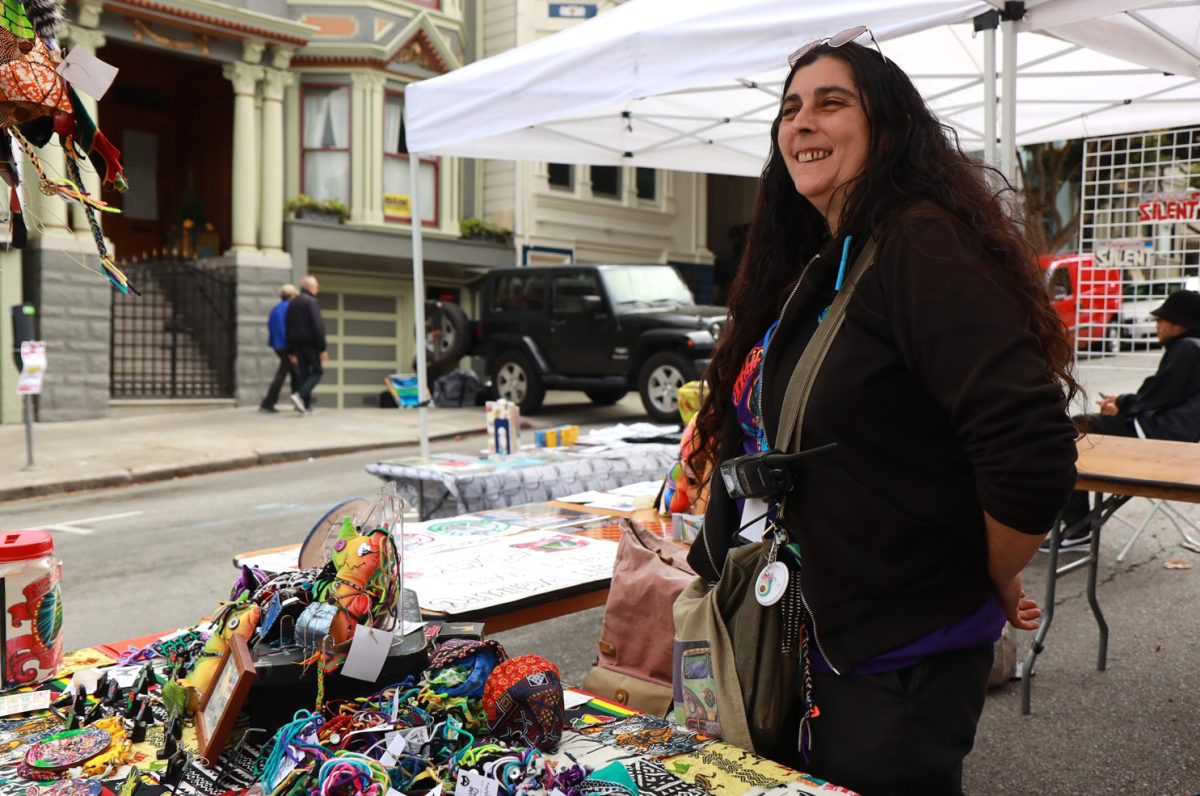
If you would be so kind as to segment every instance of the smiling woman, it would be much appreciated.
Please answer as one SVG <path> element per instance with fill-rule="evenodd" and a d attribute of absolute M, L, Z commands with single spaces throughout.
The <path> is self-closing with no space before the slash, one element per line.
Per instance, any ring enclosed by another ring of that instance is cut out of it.
<path fill-rule="evenodd" d="M 767 512 L 756 598 L 787 629 L 779 656 L 795 655 L 805 672 L 797 691 L 767 701 L 793 701 L 780 727 L 746 696 L 754 750 L 864 793 L 960 794 L 962 762 L 974 742 L 995 642 L 1007 618 L 1016 628 L 1035 628 L 1041 611 L 1022 591 L 1020 575 L 1074 485 L 1074 431 L 1065 411 L 1071 353 L 1034 258 L 1006 199 L 992 187 L 1004 180 L 961 152 L 951 130 L 941 126 L 904 73 L 878 51 L 852 42 L 859 29 L 798 49 L 775 122 L 748 241 L 730 297 L 730 317 L 705 376 L 710 388 L 698 419 L 693 471 L 747 471 L 777 446 L 792 454 L 830 445 L 832 451 L 804 460 L 764 502 L 732 500 L 724 479 L 712 479 L 704 527 L 688 561 L 709 583 L 719 580 L 738 533 Z M 728 561 L 732 573 L 747 556 L 744 550 Z M 733 650 L 740 662 L 763 653 Z"/>
<path fill-rule="evenodd" d="M 819 60 L 793 77 L 783 101 L 778 129 L 777 144 L 797 193 L 806 198 L 825 218 L 831 229 L 837 228 L 847 191 L 866 166 L 870 134 L 866 116 L 849 67 L 843 61 L 826 58 Z"/>

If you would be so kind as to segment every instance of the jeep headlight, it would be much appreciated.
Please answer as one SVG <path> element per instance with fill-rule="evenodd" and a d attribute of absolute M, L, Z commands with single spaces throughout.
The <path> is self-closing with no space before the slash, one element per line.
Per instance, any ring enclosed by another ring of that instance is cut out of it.
<path fill-rule="evenodd" d="M 712 323 L 709 327 L 709 331 L 714 341 L 719 341 L 721 333 L 723 328 L 724 322 L 723 320 L 719 320 Z"/>

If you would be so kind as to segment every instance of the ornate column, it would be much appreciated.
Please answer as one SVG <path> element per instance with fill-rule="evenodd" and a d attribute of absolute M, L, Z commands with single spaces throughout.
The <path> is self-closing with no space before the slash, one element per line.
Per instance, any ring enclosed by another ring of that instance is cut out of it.
<path fill-rule="evenodd" d="M 102 31 L 69 23 L 62 38 L 69 48 L 86 50 L 94 54 L 106 44 L 106 36 Z M 71 225 L 78 237 L 90 240 L 92 236 L 88 222 L 82 206 L 73 203 L 70 207 Z M 80 163 L 84 189 L 92 196 L 99 197 L 101 189 L 101 180 L 95 169 L 88 164 Z M 98 104 L 95 99 L 80 91 L 78 95 L 88 115 L 99 125 Z M 97 220 L 102 222 L 103 213 L 97 213 Z M 99 3 L 90 3 L 94 5 L 99 7 Z M 95 14 L 98 18 L 99 9 Z"/>
<path fill-rule="evenodd" d="M 292 56 L 292 50 L 274 49 L 270 67 L 265 68 L 262 86 L 261 167 L 259 244 L 265 253 L 275 254 L 282 252 L 285 152 L 283 98 L 285 88 L 295 77 L 286 70 Z"/>
<path fill-rule="evenodd" d="M 382 200 L 383 118 L 385 75 L 375 72 L 360 72 L 352 75 L 351 204 L 351 222 L 381 224 L 383 220 Z"/>
<path fill-rule="evenodd" d="M 234 92 L 231 220 L 232 238 L 231 252 L 257 251 L 258 169 L 255 157 L 259 139 L 255 105 L 256 86 L 263 74 L 263 67 L 239 61 L 224 65 L 223 74 L 233 85 Z"/>

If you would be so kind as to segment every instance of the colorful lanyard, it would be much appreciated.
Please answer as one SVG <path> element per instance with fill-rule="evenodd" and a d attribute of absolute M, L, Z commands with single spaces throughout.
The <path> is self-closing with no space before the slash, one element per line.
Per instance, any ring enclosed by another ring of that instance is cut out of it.
<path fill-rule="evenodd" d="M 758 422 L 757 435 L 758 448 L 761 453 L 770 450 L 770 446 L 766 438 L 765 425 L 763 420 L 762 388 L 767 354 L 772 337 L 782 319 L 782 315 L 768 329 L 764 337 L 763 350 L 758 369 L 758 376 L 755 388 L 757 395 L 757 405 L 756 409 Z M 852 236 L 847 234 L 843 243 L 840 262 L 835 284 L 835 296 L 840 290 L 844 282 L 845 275 L 849 253 L 852 241 Z M 818 318 L 818 324 L 823 321 L 829 310 L 829 306 L 825 306 Z"/>

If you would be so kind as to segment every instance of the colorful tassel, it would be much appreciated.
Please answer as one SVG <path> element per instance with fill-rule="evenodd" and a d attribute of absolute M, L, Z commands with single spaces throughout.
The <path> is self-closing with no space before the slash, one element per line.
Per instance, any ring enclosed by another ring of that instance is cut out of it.
<path fill-rule="evenodd" d="M 59 116 L 56 120 L 56 129 L 61 136 L 73 134 L 76 145 L 92 162 L 96 170 L 100 174 L 104 185 L 111 187 L 119 192 L 124 192 L 128 188 L 120 161 L 120 152 L 104 135 L 97 127 L 87 112 L 78 95 L 73 88 L 68 88 L 69 98 L 74 110 L 73 129 L 66 129 L 73 125 L 69 117 Z"/>

